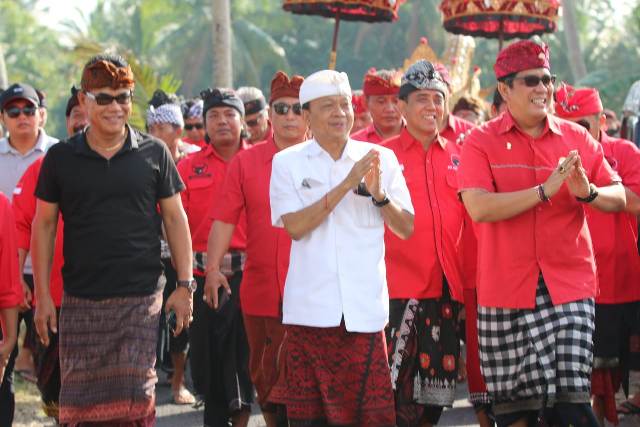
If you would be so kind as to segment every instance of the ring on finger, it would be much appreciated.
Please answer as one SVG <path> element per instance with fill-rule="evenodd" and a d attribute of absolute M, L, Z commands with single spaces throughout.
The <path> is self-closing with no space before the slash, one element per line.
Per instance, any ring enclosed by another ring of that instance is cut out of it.
<path fill-rule="evenodd" d="M 558 169 L 558 170 L 560 174 L 564 174 L 565 173 L 565 169 L 564 166 L 560 166 Z"/>

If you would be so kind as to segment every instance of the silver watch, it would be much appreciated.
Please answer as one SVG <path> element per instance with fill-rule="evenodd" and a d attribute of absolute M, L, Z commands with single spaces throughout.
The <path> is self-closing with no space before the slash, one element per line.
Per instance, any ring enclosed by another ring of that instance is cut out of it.
<path fill-rule="evenodd" d="M 194 293 L 197 288 L 197 283 L 195 279 L 191 278 L 192 279 L 182 280 L 177 280 L 177 286 L 187 288 L 190 292 Z"/>

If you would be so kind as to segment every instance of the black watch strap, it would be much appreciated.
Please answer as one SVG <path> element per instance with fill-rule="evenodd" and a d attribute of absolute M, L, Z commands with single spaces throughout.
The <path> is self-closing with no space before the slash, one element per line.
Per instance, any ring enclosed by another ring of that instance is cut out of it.
<path fill-rule="evenodd" d="M 576 200 L 583 203 L 589 203 L 596 199 L 597 195 L 598 197 L 598 192 L 595 185 L 591 183 L 589 186 L 590 190 L 590 192 L 588 196 L 584 198 L 576 197 Z"/>
<path fill-rule="evenodd" d="M 374 205 L 374 206 L 378 207 L 382 207 L 390 203 L 390 200 L 387 195 L 385 191 L 384 193 L 384 197 L 383 199 L 379 201 L 377 200 L 372 196 L 372 198 L 371 198 Z"/>

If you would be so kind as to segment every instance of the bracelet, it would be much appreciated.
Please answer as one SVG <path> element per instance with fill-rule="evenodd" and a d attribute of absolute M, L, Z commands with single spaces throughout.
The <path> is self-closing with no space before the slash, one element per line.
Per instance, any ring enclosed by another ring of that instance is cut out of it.
<path fill-rule="evenodd" d="M 551 199 L 545 194 L 543 184 L 540 184 L 534 188 L 536 188 L 537 195 L 540 201 L 543 202 L 547 202 Z"/>
<path fill-rule="evenodd" d="M 599 194 L 596 187 L 592 182 L 589 186 L 590 191 L 588 196 L 584 198 L 576 197 L 576 200 L 583 203 L 589 203 L 593 201 L 598 195 Z"/>

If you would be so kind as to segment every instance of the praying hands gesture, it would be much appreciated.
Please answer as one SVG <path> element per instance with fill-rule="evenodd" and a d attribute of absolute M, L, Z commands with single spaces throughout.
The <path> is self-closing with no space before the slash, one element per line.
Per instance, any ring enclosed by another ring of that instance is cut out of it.
<path fill-rule="evenodd" d="M 364 175 L 364 182 L 369 192 L 374 198 L 376 201 L 380 201 L 384 199 L 385 195 L 384 191 L 381 185 L 381 179 L 382 171 L 380 167 L 380 160 L 377 154 L 372 161 L 372 165 L 368 172 Z"/>

